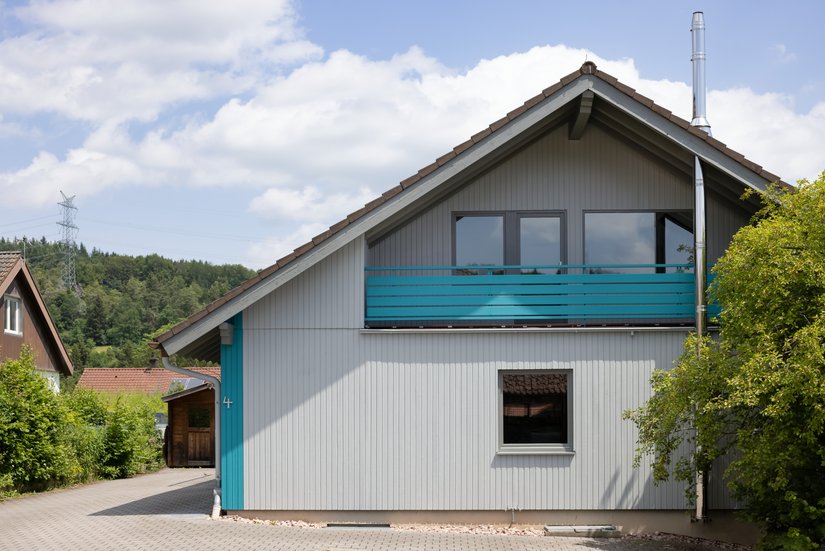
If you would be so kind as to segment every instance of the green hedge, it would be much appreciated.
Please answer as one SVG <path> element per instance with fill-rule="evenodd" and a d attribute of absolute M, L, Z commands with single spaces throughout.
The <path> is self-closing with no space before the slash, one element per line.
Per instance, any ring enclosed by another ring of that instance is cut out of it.
<path fill-rule="evenodd" d="M 48 387 L 45 380 L 34 372 L 35 364 L 31 350 L 24 350 L 19 359 L 0 362 L 0 496 L 89 481 L 100 478 L 123 478 L 162 467 L 162 439 L 154 427 L 154 413 L 158 408 L 156 397 L 135 397 L 115 398 L 102 396 L 92 391 L 79 389 L 57 396 Z"/>

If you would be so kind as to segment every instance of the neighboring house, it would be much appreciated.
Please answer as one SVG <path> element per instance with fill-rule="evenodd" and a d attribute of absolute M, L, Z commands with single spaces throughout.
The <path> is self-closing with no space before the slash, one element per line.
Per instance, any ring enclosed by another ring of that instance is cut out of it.
<path fill-rule="evenodd" d="M 649 466 L 632 467 L 637 431 L 621 414 L 648 399 L 653 369 L 670 369 L 694 323 L 694 198 L 697 163 L 704 173 L 708 264 L 723 254 L 733 234 L 759 209 L 758 198 L 739 199 L 746 189 L 762 190 L 778 178 L 589 63 L 563 79 L 156 340 L 163 355 L 201 358 L 221 362 L 221 455 L 223 508 L 233 512 L 310 519 L 380 521 L 410 519 L 509 521 L 512 508 L 521 521 L 579 524 L 613 522 L 630 528 L 689 530 L 685 489 L 675 482 L 654 486 Z M 709 507 L 723 510 L 734 506 L 718 479 L 710 480 Z"/>
<path fill-rule="evenodd" d="M 187 378 L 158 367 L 140 368 L 95 368 L 89 367 L 84 370 L 77 383 L 78 387 L 104 392 L 116 393 L 125 392 L 133 392 L 149 394 L 174 392 L 178 384 L 182 388 L 187 383 Z M 220 377 L 220 367 L 212 367 L 210 368 L 188 368 L 197 372 Z"/>
<path fill-rule="evenodd" d="M 168 467 L 214 466 L 214 448 L 215 430 L 214 421 L 215 399 L 212 385 L 193 379 L 184 388 L 161 399 L 168 404 L 168 424 L 166 428 L 166 447 L 165 460 Z"/>
<path fill-rule="evenodd" d="M 28 267 L 20 252 L 0 252 L 0 318 L 4 327 L 0 336 L 0 361 L 7 359 L 17 359 L 24 345 L 29 346 L 33 352 L 37 372 L 47 379 L 52 389 L 58 393 L 60 388 L 60 375 L 69 376 L 73 373 L 73 366 L 61 339 Z"/>

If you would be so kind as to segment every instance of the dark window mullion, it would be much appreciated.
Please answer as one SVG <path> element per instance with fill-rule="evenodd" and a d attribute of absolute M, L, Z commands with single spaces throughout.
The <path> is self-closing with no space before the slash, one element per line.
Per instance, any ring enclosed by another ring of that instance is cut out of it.
<path fill-rule="evenodd" d="M 665 238 L 665 214 L 657 211 L 655 221 L 656 244 L 655 257 L 655 264 L 664 264 L 666 261 Z M 656 270 L 657 273 L 664 273 L 666 268 L 657 267 Z"/>

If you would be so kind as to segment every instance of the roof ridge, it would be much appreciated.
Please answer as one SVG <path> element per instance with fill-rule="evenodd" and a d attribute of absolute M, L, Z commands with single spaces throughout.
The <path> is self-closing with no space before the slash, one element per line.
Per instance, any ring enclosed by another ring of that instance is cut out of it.
<path fill-rule="evenodd" d="M 622 83 L 615 77 L 599 69 L 593 61 L 585 61 L 580 68 L 570 73 L 489 125 L 412 175 L 397 184 L 326 230 L 270 265 L 191 316 L 155 338 L 152 344 L 158 346 L 166 340 L 179 333 L 221 306 L 269 277 L 356 221 L 428 176 L 445 164 L 495 133 L 514 120 L 532 109 L 546 99 L 582 76 L 593 76 L 603 81 L 687 131 L 768 181 L 790 187 L 777 176 L 765 170 L 759 165 L 747 159 L 741 154 L 729 148 L 725 144 L 693 126 L 687 121 L 675 115 L 669 110 L 657 104 L 631 87 Z"/>

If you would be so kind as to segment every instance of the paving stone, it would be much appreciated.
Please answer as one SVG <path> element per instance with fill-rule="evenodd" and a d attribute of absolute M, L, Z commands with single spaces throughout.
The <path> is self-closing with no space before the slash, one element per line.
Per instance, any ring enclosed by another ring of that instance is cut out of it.
<path fill-rule="evenodd" d="M 292 527 L 209 519 L 214 481 L 214 469 L 166 469 L 155 473 L 124 480 L 103 482 L 8 500 L 0 504 L 0 550 L 51 550 L 190 549 L 199 551 L 237 549 L 332 551 L 372 550 L 509 551 L 553 550 L 558 551 L 650 551 L 663 548 L 656 542 L 633 540 L 602 540 L 587 538 L 566 538 L 467 534 L 366 529 L 362 530 Z M 680 551 L 680 546 L 667 544 L 667 550 Z"/>

